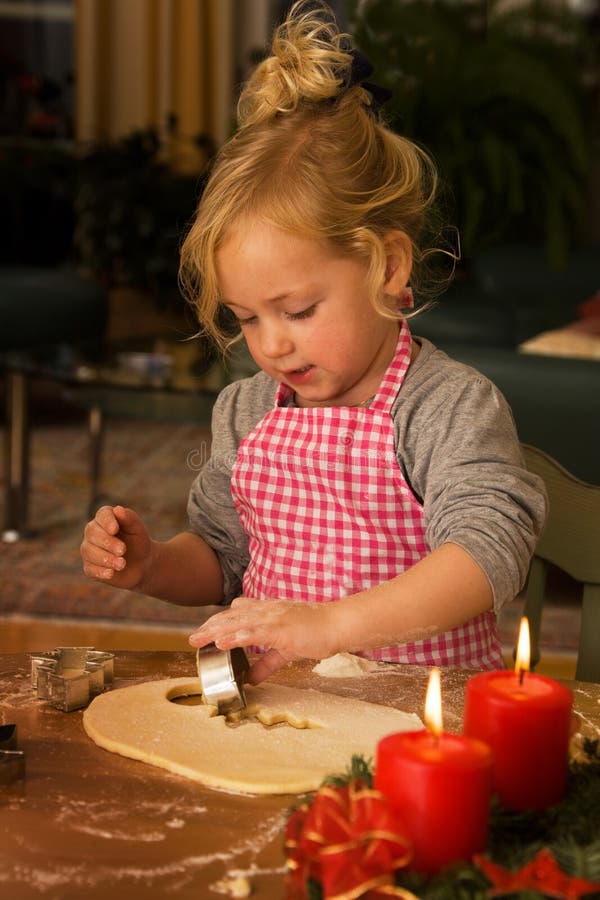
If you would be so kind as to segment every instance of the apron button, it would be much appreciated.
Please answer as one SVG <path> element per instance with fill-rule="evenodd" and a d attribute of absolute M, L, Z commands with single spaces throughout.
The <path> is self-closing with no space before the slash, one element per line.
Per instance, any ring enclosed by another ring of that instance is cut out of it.
<path fill-rule="evenodd" d="M 346 432 L 342 434 L 340 438 L 340 442 L 344 445 L 348 446 L 348 445 L 352 444 L 353 440 L 353 436 L 350 432 Z"/>

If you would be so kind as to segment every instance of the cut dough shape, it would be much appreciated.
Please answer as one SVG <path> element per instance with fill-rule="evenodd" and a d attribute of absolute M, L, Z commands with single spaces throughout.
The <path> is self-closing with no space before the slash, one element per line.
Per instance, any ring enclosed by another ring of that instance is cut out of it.
<path fill-rule="evenodd" d="M 180 678 L 143 683 L 98 695 L 84 712 L 83 723 L 88 736 L 100 746 L 110 751 L 160 767 L 215 788 L 244 793 L 265 794 L 302 793 L 318 789 L 326 774 L 345 772 L 354 753 L 372 760 L 378 740 L 387 734 L 423 728 L 418 716 L 375 704 L 316 691 L 297 689 L 272 683 L 246 687 L 249 719 L 232 728 L 210 705 L 187 706 L 170 702 L 173 697 L 200 692 L 200 682 Z"/>
<path fill-rule="evenodd" d="M 342 652 L 322 660 L 313 668 L 313 672 L 323 677 L 338 678 L 362 676 L 376 670 L 379 667 L 376 661 L 368 659 L 346 652 Z"/>

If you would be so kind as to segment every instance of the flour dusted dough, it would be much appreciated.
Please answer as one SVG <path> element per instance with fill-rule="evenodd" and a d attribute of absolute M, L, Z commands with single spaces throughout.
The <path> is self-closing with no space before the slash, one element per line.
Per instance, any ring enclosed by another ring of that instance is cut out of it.
<path fill-rule="evenodd" d="M 110 751 L 161 767 L 213 787 L 242 793 L 271 794 L 300 793 L 317 789 L 326 775 L 346 771 L 353 753 L 373 759 L 378 739 L 393 732 L 416 730 L 423 726 L 417 716 L 382 706 L 311 690 L 301 690 L 270 683 L 246 688 L 249 719 L 233 727 L 210 705 L 186 706 L 171 702 L 172 698 L 199 692 L 199 681 L 180 678 L 144 683 L 108 692 L 96 697 L 84 713 L 83 721 L 86 732 L 98 745 Z"/>

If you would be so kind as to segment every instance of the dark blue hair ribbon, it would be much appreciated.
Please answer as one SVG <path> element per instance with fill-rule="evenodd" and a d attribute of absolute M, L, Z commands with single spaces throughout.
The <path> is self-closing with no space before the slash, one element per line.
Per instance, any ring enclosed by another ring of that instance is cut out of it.
<path fill-rule="evenodd" d="M 386 102 L 392 98 L 392 91 L 382 86 L 367 80 L 374 70 L 373 66 L 367 58 L 356 49 L 352 49 L 348 51 L 352 59 L 350 74 L 346 87 L 350 87 L 359 85 L 369 92 L 372 98 L 372 108 L 376 111 Z"/>

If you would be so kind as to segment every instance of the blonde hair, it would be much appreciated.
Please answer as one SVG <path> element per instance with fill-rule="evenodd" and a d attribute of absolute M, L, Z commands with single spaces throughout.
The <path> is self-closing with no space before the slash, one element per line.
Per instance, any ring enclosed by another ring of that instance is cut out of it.
<path fill-rule="evenodd" d="M 328 6 L 299 0 L 274 34 L 271 56 L 258 65 L 241 94 L 238 105 L 238 130 L 216 157 L 194 221 L 182 247 L 180 277 L 183 290 L 195 307 L 202 328 L 223 350 L 231 340 L 223 325 L 214 256 L 234 226 L 256 219 L 302 237 L 326 242 L 336 254 L 364 260 L 372 302 L 383 316 L 399 316 L 383 295 L 386 261 L 385 236 L 394 230 L 406 233 L 413 247 L 413 285 L 417 269 L 427 252 L 419 247 L 426 212 L 433 202 L 438 177 L 430 157 L 414 143 L 392 132 L 373 109 L 371 93 L 359 84 L 351 84 L 352 58 L 349 36 L 340 32 Z"/>

